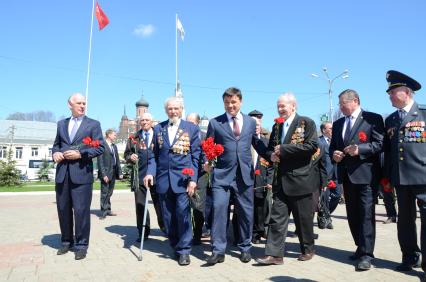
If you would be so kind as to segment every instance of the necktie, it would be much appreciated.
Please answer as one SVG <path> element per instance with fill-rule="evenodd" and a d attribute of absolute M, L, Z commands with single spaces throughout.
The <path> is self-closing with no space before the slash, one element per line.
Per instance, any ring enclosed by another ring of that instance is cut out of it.
<path fill-rule="evenodd" d="M 149 132 L 145 132 L 145 135 L 144 142 L 147 147 L 149 146 Z"/>
<path fill-rule="evenodd" d="M 282 135 L 281 140 L 281 144 L 284 144 L 284 140 L 287 133 L 288 127 L 288 122 L 286 121 L 283 125 Z"/>
<path fill-rule="evenodd" d="M 114 165 L 116 165 L 115 151 L 113 145 L 114 144 L 110 144 L 110 150 L 114 160 Z"/>
<path fill-rule="evenodd" d="M 232 117 L 233 121 L 233 132 L 236 139 L 237 137 L 237 140 L 240 136 L 240 130 L 237 119 L 236 117 Z"/>
<path fill-rule="evenodd" d="M 345 144 L 348 144 L 350 134 L 351 130 L 351 116 L 347 116 L 346 119 L 346 128 L 344 134 L 344 138 L 343 140 Z"/>
<path fill-rule="evenodd" d="M 400 109 L 399 111 L 398 109 L 400 121 L 402 121 L 405 117 L 407 113 L 404 109 Z"/>
<path fill-rule="evenodd" d="M 78 118 L 74 118 L 72 119 L 74 122 L 74 124 L 71 130 L 70 134 L 69 138 L 70 136 L 70 141 L 73 142 L 75 136 L 78 129 Z"/>

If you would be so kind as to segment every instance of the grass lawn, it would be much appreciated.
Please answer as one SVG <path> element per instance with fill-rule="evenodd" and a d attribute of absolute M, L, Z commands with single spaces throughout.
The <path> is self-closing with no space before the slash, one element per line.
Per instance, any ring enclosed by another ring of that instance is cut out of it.
<path fill-rule="evenodd" d="M 36 181 L 38 182 L 27 182 L 25 183 L 21 186 L 0 186 L 0 192 L 23 192 L 44 191 L 54 191 L 55 189 L 55 184 L 52 182 L 42 182 Z M 130 189 L 129 185 L 127 181 L 116 181 L 114 190 L 115 189 L 122 190 Z M 94 185 L 94 190 L 99 190 L 100 188 L 100 182 L 95 180 Z"/>

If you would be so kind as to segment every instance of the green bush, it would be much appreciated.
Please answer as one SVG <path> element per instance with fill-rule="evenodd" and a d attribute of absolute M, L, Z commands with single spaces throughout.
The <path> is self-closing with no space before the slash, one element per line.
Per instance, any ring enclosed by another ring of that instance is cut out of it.
<path fill-rule="evenodd" d="M 11 147 L 8 152 L 7 158 L 6 161 L 0 161 L 0 186 L 12 186 L 21 185 L 21 181 L 20 176 L 21 173 L 19 169 L 16 168 L 16 163 L 17 162 L 12 159 L 12 152 Z"/>

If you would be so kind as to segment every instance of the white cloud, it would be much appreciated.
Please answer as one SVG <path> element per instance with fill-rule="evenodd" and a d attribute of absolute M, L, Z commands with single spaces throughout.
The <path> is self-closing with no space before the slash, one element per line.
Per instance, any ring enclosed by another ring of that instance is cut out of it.
<path fill-rule="evenodd" d="M 133 34 L 139 37 L 146 38 L 152 35 L 155 31 L 155 27 L 151 24 L 146 25 L 142 24 L 140 24 L 133 30 Z"/>

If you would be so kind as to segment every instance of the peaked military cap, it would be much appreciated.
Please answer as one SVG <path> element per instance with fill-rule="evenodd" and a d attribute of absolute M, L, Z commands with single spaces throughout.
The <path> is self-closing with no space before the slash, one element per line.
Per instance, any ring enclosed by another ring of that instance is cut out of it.
<path fill-rule="evenodd" d="M 249 111 L 248 115 L 254 117 L 261 118 L 263 117 L 263 113 L 259 111 L 255 110 L 254 110 L 250 112 Z"/>
<path fill-rule="evenodd" d="M 388 89 L 385 91 L 388 92 L 391 90 L 401 86 L 405 86 L 409 88 L 414 91 L 421 89 L 421 84 L 415 80 L 408 76 L 400 72 L 393 70 L 389 70 L 386 75 L 386 79 L 388 82 Z"/>

